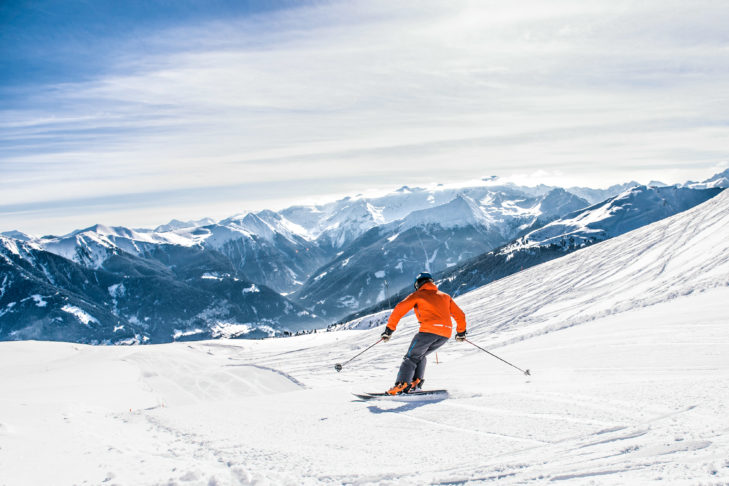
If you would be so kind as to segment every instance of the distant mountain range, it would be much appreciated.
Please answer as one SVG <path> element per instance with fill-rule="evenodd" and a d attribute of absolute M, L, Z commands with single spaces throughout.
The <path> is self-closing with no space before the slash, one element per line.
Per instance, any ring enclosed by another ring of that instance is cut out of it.
<path fill-rule="evenodd" d="M 216 222 L 210 219 L 186 222 L 175 220 L 151 230 L 97 225 L 62 236 L 33 237 L 13 230 L 0 236 L 0 339 L 44 339 L 113 344 L 155 342 L 225 336 L 254 338 L 318 328 L 355 313 L 388 305 L 408 290 L 414 274 L 424 270 L 439 274 L 442 288 L 458 294 L 510 273 L 622 233 L 695 206 L 729 186 L 729 170 L 706 181 L 666 187 L 653 181 L 648 187 L 629 183 L 601 190 L 588 188 L 522 187 L 492 179 L 464 187 L 442 185 L 429 189 L 405 187 L 381 197 L 350 197 L 324 205 L 291 207 L 280 211 L 265 210 L 238 215 Z"/>
<path fill-rule="evenodd" d="M 652 186 L 635 186 L 600 203 L 573 212 L 529 232 L 496 249 L 484 253 L 456 267 L 445 270 L 435 275 L 437 285 L 442 290 L 456 296 L 468 292 L 491 282 L 599 242 L 625 233 L 689 209 L 714 197 L 722 191 L 721 187 L 702 189 L 674 186 L 654 185 Z M 339 322 L 347 322 L 391 307 L 388 302 L 381 302 L 376 305 L 367 307 L 342 318 Z M 411 288 L 406 288 L 392 296 L 392 301 L 397 302 L 411 292 Z"/>
<path fill-rule="evenodd" d="M 587 201 L 560 189 L 553 189 L 545 195 L 532 197 L 514 189 L 493 191 L 488 188 L 470 188 L 460 191 L 450 202 L 430 208 L 416 210 L 401 219 L 374 227 L 352 242 L 329 263 L 319 269 L 295 295 L 296 300 L 317 314 L 336 318 L 386 299 L 392 290 L 397 290 L 409 285 L 414 275 L 424 270 L 435 273 L 457 265 L 512 240 L 530 229 L 537 228 L 561 216 L 588 205 Z"/>
<path fill-rule="evenodd" d="M 31 243 L 0 236 L 0 339 L 60 340 L 99 344 L 125 344 L 165 342 L 175 339 L 199 339 L 233 335 L 260 337 L 281 334 L 282 330 L 296 331 L 320 326 L 324 322 L 269 288 L 241 278 L 225 256 L 214 251 L 175 245 L 160 245 L 147 248 L 141 256 L 115 249 L 110 251 L 101 265 L 95 255 L 86 253 L 87 246 L 79 246 L 75 258 L 88 264 L 84 265 L 42 249 Z"/>

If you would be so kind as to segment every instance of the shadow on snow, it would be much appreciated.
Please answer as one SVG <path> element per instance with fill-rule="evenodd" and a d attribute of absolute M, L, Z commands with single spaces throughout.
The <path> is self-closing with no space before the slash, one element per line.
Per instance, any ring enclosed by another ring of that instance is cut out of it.
<path fill-rule="evenodd" d="M 370 412 L 374 414 L 393 413 L 400 413 L 410 411 L 426 405 L 438 403 L 446 399 L 444 398 L 437 399 L 433 399 L 409 402 L 405 403 L 398 407 L 394 408 L 384 408 L 376 405 L 372 405 L 367 407 Z"/>

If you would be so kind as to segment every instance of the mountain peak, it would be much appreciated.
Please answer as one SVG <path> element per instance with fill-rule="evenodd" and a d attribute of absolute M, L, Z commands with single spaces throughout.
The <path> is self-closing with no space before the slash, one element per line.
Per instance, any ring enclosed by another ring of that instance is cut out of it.
<path fill-rule="evenodd" d="M 729 188 L 729 168 L 721 172 L 716 174 L 703 182 L 706 188 Z"/>
<path fill-rule="evenodd" d="M 0 233 L 0 236 L 4 236 L 10 238 L 20 241 L 24 241 L 25 242 L 33 240 L 35 238 L 32 236 L 17 230 L 13 230 L 9 231 Z"/>
<path fill-rule="evenodd" d="M 212 224 L 216 222 L 211 218 L 203 218 L 199 220 L 182 221 L 177 219 L 173 219 L 168 223 L 154 228 L 153 232 L 161 233 L 164 232 L 168 232 L 182 229 L 195 228 Z"/>
<path fill-rule="evenodd" d="M 590 205 L 588 201 L 561 188 L 555 188 L 546 193 L 542 198 L 539 208 L 542 217 L 547 218 L 551 218 L 587 207 Z"/>
<path fill-rule="evenodd" d="M 399 224 L 400 231 L 413 227 L 422 225 L 437 224 L 444 228 L 448 228 L 466 226 L 474 226 L 489 227 L 493 221 L 484 212 L 474 200 L 462 193 L 458 193 L 450 202 L 431 208 L 415 211 L 401 220 Z"/>

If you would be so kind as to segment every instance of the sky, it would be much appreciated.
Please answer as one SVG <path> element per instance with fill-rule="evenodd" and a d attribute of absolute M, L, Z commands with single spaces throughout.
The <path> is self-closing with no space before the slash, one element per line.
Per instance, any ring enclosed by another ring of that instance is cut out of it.
<path fill-rule="evenodd" d="M 171 219 L 223 218 L 243 211 L 311 203 L 357 193 L 499 176 L 520 182 L 601 187 L 631 180 L 673 183 L 705 179 L 729 166 L 729 3 L 724 1 L 618 0 L 488 1 L 381 1 L 85 0 L 0 1 L 0 232 L 15 229 L 36 234 L 63 233 L 97 223 L 137 227 L 155 226 Z"/>

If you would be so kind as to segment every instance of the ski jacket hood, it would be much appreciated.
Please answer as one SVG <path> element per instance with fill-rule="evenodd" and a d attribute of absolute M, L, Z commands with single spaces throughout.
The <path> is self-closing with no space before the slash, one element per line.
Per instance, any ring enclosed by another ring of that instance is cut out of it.
<path fill-rule="evenodd" d="M 394 331 L 403 316 L 413 309 L 420 324 L 420 332 L 431 333 L 450 338 L 452 333 L 452 318 L 457 322 L 457 332 L 466 332 L 466 321 L 464 312 L 460 309 L 449 295 L 438 290 L 437 286 L 431 282 L 427 282 L 397 305 L 393 310 L 388 320 L 387 327 Z"/>

